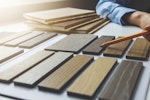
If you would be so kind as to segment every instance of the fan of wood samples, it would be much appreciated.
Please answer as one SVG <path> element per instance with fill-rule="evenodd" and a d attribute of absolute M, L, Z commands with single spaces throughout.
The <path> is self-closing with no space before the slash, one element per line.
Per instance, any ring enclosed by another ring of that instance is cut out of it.
<path fill-rule="evenodd" d="M 49 31 L 63 33 L 70 34 L 74 33 L 87 34 L 91 34 L 95 32 L 99 29 L 101 28 L 110 22 L 110 20 L 102 18 L 96 14 L 94 10 L 90 10 L 75 8 L 65 7 L 67 8 L 61 8 L 49 10 L 43 11 L 33 12 L 24 14 L 24 17 L 28 20 L 25 23 L 32 27 L 36 30 Z"/>

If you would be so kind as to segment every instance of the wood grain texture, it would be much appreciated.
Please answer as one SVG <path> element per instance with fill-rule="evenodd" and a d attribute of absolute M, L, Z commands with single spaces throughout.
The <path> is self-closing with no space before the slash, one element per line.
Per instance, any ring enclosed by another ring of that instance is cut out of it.
<path fill-rule="evenodd" d="M 50 50 L 61 51 L 67 51 L 77 53 L 87 45 L 99 36 L 94 35 L 90 35 L 89 33 L 89 35 L 85 34 L 72 34 L 70 35 L 69 35 L 61 40 L 50 46 L 46 48 L 46 50 Z"/>
<path fill-rule="evenodd" d="M 118 57 L 122 57 L 125 52 L 131 43 L 132 41 L 132 39 L 124 41 L 114 44 L 113 44 L 107 47 L 103 54 L 105 56 Z"/>
<path fill-rule="evenodd" d="M 56 33 L 46 33 L 42 34 L 38 36 L 27 41 L 20 44 L 19 43 L 19 47 L 24 48 L 31 48 L 49 39 L 57 35 Z"/>
<path fill-rule="evenodd" d="M 17 63 L 14 65 L 13 65 L 10 67 L 1 72 L 0 73 L 0 81 L 3 82 L 8 83 L 12 82 L 12 80 L 26 71 L 30 69 L 35 66 L 35 65 L 39 63 L 45 59 L 55 53 L 51 51 L 40 51 L 36 53 Z"/>
<path fill-rule="evenodd" d="M 86 69 L 68 89 L 67 91 L 68 95 L 72 95 L 81 96 L 88 98 L 90 98 L 94 97 L 94 95 L 107 75 L 113 67 L 117 62 L 117 59 L 113 58 L 107 58 L 103 57 L 102 59 L 101 57 L 99 58 Z"/>
<path fill-rule="evenodd" d="M 91 56 L 82 55 L 78 55 L 74 57 L 73 58 L 63 65 L 58 69 L 50 75 L 45 79 L 38 85 L 40 89 L 50 90 L 58 92 L 61 92 L 62 90 L 72 78 L 76 76 L 79 72 L 85 68 L 87 64 L 88 65 L 93 59 L 93 57 Z"/>
<path fill-rule="evenodd" d="M 48 75 L 58 68 L 61 65 L 73 56 L 73 54 L 71 53 L 59 52 L 57 53 L 56 53 L 42 62 L 37 65 L 25 73 L 21 75 L 15 79 L 14 78 L 14 83 L 18 85 L 33 87 L 34 86 L 42 80 Z"/>
<path fill-rule="evenodd" d="M 99 99 L 102 100 L 131 100 L 132 95 L 134 91 L 135 86 L 137 82 L 140 72 L 143 66 L 142 62 L 128 61 L 124 61 L 126 60 L 122 61 L 118 68 L 114 73 L 106 85 L 103 90 L 100 94 Z"/>
<path fill-rule="evenodd" d="M 95 40 L 81 51 L 85 54 L 95 54 L 96 55 L 101 53 L 105 48 L 106 47 L 101 47 L 100 45 L 105 42 L 108 41 L 115 39 L 115 37 L 113 36 L 101 36 L 101 37 Z"/>
<path fill-rule="evenodd" d="M 127 59 L 131 59 L 142 60 L 147 60 L 149 56 L 150 44 L 146 39 L 142 38 L 137 38 L 131 48 L 128 52 L 126 56 Z"/>

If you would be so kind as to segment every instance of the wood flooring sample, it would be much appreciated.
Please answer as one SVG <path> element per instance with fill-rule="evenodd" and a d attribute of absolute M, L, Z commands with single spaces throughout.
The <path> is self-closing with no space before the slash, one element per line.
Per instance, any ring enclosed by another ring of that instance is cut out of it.
<path fill-rule="evenodd" d="M 15 79 L 14 78 L 14 83 L 19 85 L 32 87 L 39 83 L 42 80 L 48 75 L 58 68 L 58 67 L 64 63 L 74 55 L 71 53 L 59 52 L 57 53 L 56 53 L 42 62 L 37 65 L 28 71 L 21 75 Z"/>
<path fill-rule="evenodd" d="M 128 40 L 114 44 L 113 44 L 106 48 L 106 49 L 103 54 L 105 56 L 118 57 L 122 57 L 125 52 L 131 43 L 133 41 L 131 40 L 132 39 Z"/>
<path fill-rule="evenodd" d="M 106 85 L 100 94 L 99 99 L 102 100 L 131 100 L 132 95 L 134 91 L 135 87 L 136 84 L 141 70 L 142 70 L 143 65 L 142 62 L 128 61 L 124 61 L 126 60 L 122 61 L 120 65 L 116 68 L 118 68 L 114 73 Z"/>
<path fill-rule="evenodd" d="M 61 92 L 64 87 L 68 85 L 66 84 L 71 81 L 70 80 L 74 77 L 82 70 L 93 60 L 94 60 L 92 56 L 80 55 L 78 55 L 74 57 L 73 58 L 63 65 L 58 69 L 51 74 L 38 85 L 40 89 L 50 90 L 58 92 Z"/>
<path fill-rule="evenodd" d="M 1 72 L 0 73 L 0 81 L 3 82 L 9 83 L 12 82 L 13 79 L 26 71 L 33 67 L 37 64 L 44 60 L 45 59 L 55 53 L 51 51 L 40 51 L 32 55 L 21 61 L 10 67 Z"/>
<path fill-rule="evenodd" d="M 115 37 L 113 36 L 101 36 L 101 37 L 95 40 L 90 44 L 86 47 L 84 48 L 82 52 L 85 54 L 95 54 L 96 55 L 101 53 L 99 52 L 102 52 L 105 48 L 106 47 L 101 47 L 100 45 L 105 42 L 108 41 L 115 39 Z"/>
<path fill-rule="evenodd" d="M 62 51 L 67 51 L 77 53 L 83 48 L 99 36 L 95 35 L 85 34 L 72 34 L 70 35 L 69 35 L 61 40 L 50 46 L 45 49 L 47 50 Z"/>
<path fill-rule="evenodd" d="M 11 59 L 11 58 L 16 56 L 19 55 L 19 54 L 24 52 L 24 50 L 16 48 L 6 47 L 0 47 L 0 63 L 1 63 L 9 59 Z"/>
<path fill-rule="evenodd" d="M 126 56 L 127 59 L 144 60 L 147 60 L 149 56 L 150 44 L 146 39 L 142 38 L 137 38 L 131 48 L 128 52 Z"/>
<path fill-rule="evenodd" d="M 82 96 L 86 98 L 90 98 L 94 97 L 95 94 L 98 89 L 103 81 L 111 70 L 116 64 L 117 63 L 117 59 L 113 58 L 109 58 L 101 57 L 99 58 L 86 69 L 73 83 L 68 89 L 67 91 L 68 95 L 71 95 Z"/>

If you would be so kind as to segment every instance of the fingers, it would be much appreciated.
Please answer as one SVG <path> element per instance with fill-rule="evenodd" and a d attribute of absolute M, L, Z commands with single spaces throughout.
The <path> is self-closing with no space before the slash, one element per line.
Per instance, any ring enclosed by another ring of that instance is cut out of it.
<path fill-rule="evenodd" d="M 143 35 L 144 38 L 150 42 L 150 33 L 146 35 Z"/>

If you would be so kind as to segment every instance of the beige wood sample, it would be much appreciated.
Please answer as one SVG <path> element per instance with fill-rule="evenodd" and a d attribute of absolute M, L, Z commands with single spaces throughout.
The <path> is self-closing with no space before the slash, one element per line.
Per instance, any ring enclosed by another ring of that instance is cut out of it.
<path fill-rule="evenodd" d="M 89 64 L 93 59 L 93 57 L 91 56 L 82 55 L 78 55 L 74 57 L 73 58 L 63 65 L 58 69 L 51 74 L 38 85 L 40 89 L 52 90 L 56 91 L 61 92 L 61 91 L 73 77 L 74 77 Z"/>
<path fill-rule="evenodd" d="M 62 64 L 72 57 L 74 55 L 71 53 L 60 52 L 56 53 L 42 62 L 37 65 L 28 71 L 21 75 L 15 79 L 14 78 L 14 83 L 20 85 L 32 87 L 42 80 L 44 79 L 42 78 L 44 78 L 55 70 Z"/>
<path fill-rule="evenodd" d="M 51 51 L 40 51 L 36 53 L 17 63 L 14 65 L 13 65 L 10 67 L 1 72 L 0 73 L 0 80 L 1 82 L 5 82 L 9 83 L 10 82 L 16 77 L 28 70 L 33 67 L 37 64 L 39 63 L 53 54 L 55 53 Z"/>
<path fill-rule="evenodd" d="M 83 48 L 95 39 L 98 37 L 96 35 L 84 34 L 72 34 L 70 35 L 69 35 L 61 40 L 50 46 L 46 48 L 46 50 L 50 50 L 61 51 L 67 51 L 77 53 Z"/>
<path fill-rule="evenodd" d="M 46 33 L 42 34 L 38 36 L 27 41 L 20 44 L 19 43 L 19 47 L 24 48 L 31 48 L 49 39 L 57 35 L 56 33 Z"/>
<path fill-rule="evenodd" d="M 19 54 L 25 52 L 21 49 L 8 47 L 0 47 L 0 63 L 1 63 L 9 59 L 11 59 L 11 58 L 16 56 L 19 55 Z"/>
<path fill-rule="evenodd" d="M 150 44 L 146 39 L 142 38 L 137 38 L 132 46 L 128 52 L 126 56 L 127 59 L 132 59 L 143 60 L 147 60 L 149 56 Z"/>
<path fill-rule="evenodd" d="M 109 58 L 101 57 L 99 58 L 86 69 L 73 83 L 68 89 L 67 91 L 68 95 L 74 95 L 86 97 L 92 98 L 95 94 L 97 90 L 100 86 L 103 81 L 106 77 L 107 75 L 117 62 L 117 59 L 113 58 Z"/>

